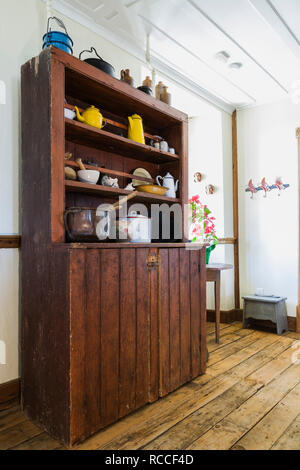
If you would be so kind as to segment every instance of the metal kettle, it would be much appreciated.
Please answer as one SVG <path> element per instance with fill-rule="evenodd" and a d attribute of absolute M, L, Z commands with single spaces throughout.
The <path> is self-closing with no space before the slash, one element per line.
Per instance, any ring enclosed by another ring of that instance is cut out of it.
<path fill-rule="evenodd" d="M 128 131 L 128 138 L 139 143 L 145 144 L 145 139 L 142 119 L 139 115 L 135 114 L 130 117 L 128 117 L 129 124 Z"/>
<path fill-rule="evenodd" d="M 168 188 L 168 190 L 165 194 L 165 196 L 173 198 L 176 198 L 176 191 L 178 190 L 178 186 L 179 180 L 176 181 L 176 184 L 173 177 L 170 173 L 167 173 L 163 179 L 162 176 L 157 176 L 156 181 L 158 185 Z M 160 180 L 162 180 L 162 184 L 161 185 Z"/>

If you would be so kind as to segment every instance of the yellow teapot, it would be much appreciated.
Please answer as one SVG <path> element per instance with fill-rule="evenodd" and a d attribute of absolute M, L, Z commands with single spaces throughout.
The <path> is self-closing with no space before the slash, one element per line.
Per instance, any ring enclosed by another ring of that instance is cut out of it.
<path fill-rule="evenodd" d="M 86 109 L 81 115 L 78 108 L 75 105 L 76 116 L 79 121 L 99 129 L 102 129 L 107 123 L 106 118 L 105 120 L 100 112 L 101 111 L 93 106 L 92 106 Z"/>
<path fill-rule="evenodd" d="M 130 117 L 128 117 L 129 122 L 128 133 L 128 138 L 132 140 L 140 143 L 145 144 L 145 139 L 144 134 L 143 123 L 142 119 L 139 115 L 135 114 Z"/>

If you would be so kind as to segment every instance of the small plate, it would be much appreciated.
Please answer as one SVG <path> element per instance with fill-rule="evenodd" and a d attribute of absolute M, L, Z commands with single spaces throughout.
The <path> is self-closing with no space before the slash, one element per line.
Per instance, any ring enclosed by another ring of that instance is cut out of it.
<path fill-rule="evenodd" d="M 152 177 L 149 172 L 145 169 L 141 168 L 137 168 L 133 173 L 133 175 L 142 177 L 152 179 Z M 151 184 L 151 183 L 147 181 L 137 180 L 133 179 L 132 182 L 133 186 L 146 185 Z"/>

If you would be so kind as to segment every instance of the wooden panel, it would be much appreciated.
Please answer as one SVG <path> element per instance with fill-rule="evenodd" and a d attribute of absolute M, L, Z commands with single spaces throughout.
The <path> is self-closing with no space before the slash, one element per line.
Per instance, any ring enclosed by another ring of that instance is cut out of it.
<path fill-rule="evenodd" d="M 135 409 L 136 364 L 136 327 L 137 323 L 136 314 L 136 250 L 120 250 L 121 267 L 120 272 L 120 365 L 119 388 L 119 416 L 122 417 Z"/>
<path fill-rule="evenodd" d="M 181 362 L 180 333 L 180 311 L 179 309 L 180 301 L 179 297 L 180 289 L 179 254 L 179 249 L 169 249 L 169 281 L 170 303 L 170 389 L 173 390 L 180 386 L 181 380 L 180 381 L 181 373 Z"/>
<path fill-rule="evenodd" d="M 22 257 L 22 330 L 21 334 L 22 382 L 22 407 L 27 416 L 44 428 L 54 437 L 69 444 L 69 386 L 69 351 L 70 345 L 68 303 L 68 251 L 59 248 L 51 249 L 39 248 L 29 245 L 26 236 L 23 240 Z M 32 259 L 35 259 L 35 270 L 32 269 Z"/>
<path fill-rule="evenodd" d="M 4 236 L 0 236 L 0 249 L 9 248 L 19 248 L 21 243 L 21 237 L 16 235 L 2 235 Z"/>
<path fill-rule="evenodd" d="M 85 250 L 71 251 L 70 258 L 70 345 L 71 349 L 70 364 L 70 390 L 71 394 L 70 403 L 70 443 L 73 444 L 80 439 L 81 436 L 85 436 L 85 432 L 87 405 L 86 384 L 85 380 L 86 376 L 86 337 L 85 333 L 86 321 L 86 269 Z"/>
<path fill-rule="evenodd" d="M 19 399 L 20 389 L 20 379 L 16 379 L 6 383 L 0 384 L 0 404 L 1 404 L 18 399 Z"/>
<path fill-rule="evenodd" d="M 99 429 L 101 425 L 101 413 L 100 409 L 101 405 L 100 388 L 101 379 L 100 375 L 101 367 L 101 358 L 100 354 L 101 344 L 100 305 L 101 301 L 100 296 L 100 278 L 103 268 L 100 264 L 100 250 L 88 250 L 85 255 L 86 261 L 86 277 L 85 281 L 86 297 L 85 322 L 85 383 L 86 405 L 86 416 L 85 435 L 88 436 Z"/>
<path fill-rule="evenodd" d="M 160 318 L 159 337 L 160 359 L 160 391 L 159 389 L 160 396 L 164 396 L 169 393 L 170 389 L 170 322 L 169 277 L 169 264 L 168 249 L 161 249 L 160 252 L 161 263 L 160 270 Z"/>
<path fill-rule="evenodd" d="M 159 323 L 158 319 L 159 315 L 159 291 L 158 287 L 159 283 L 159 278 L 157 268 L 149 268 L 149 282 L 150 288 L 149 293 L 150 315 L 150 361 L 149 365 L 150 375 L 150 388 L 149 401 L 153 402 L 157 400 L 159 395 Z M 158 250 L 154 249 L 149 249 L 149 255 L 158 257 Z"/>
<path fill-rule="evenodd" d="M 191 310 L 191 368 L 192 378 L 197 377 L 201 372 L 201 341 L 200 334 L 201 316 L 200 293 L 199 265 L 200 261 L 199 252 L 198 250 L 191 250 L 190 253 L 190 288 Z"/>
<path fill-rule="evenodd" d="M 179 249 L 180 257 L 180 334 L 181 366 L 181 383 L 184 383 L 190 380 L 191 376 L 191 322 L 190 291 L 190 282 L 189 251 L 185 249 Z"/>
<path fill-rule="evenodd" d="M 148 272 L 147 263 L 148 249 L 136 249 L 136 313 L 137 317 L 136 346 L 136 408 L 140 407 L 147 403 L 149 398 L 149 386 L 150 382 L 149 371 L 150 356 L 149 352 L 150 336 L 150 332 L 149 328 L 150 322 L 150 288 L 148 280 Z"/>
<path fill-rule="evenodd" d="M 53 60 L 51 64 L 51 74 L 52 78 L 51 85 L 51 130 L 51 189 L 52 196 L 51 213 L 51 238 L 53 242 L 60 242 L 65 240 L 65 231 L 62 217 L 65 207 L 64 174 L 65 137 L 64 130 L 64 115 L 65 83 L 65 70 L 63 64 Z"/>
<path fill-rule="evenodd" d="M 120 269 L 119 250 L 110 249 L 101 251 L 101 328 L 101 421 L 102 425 L 107 425 L 118 419 L 119 413 L 119 336 L 120 326 L 119 321 L 120 281 Z"/>

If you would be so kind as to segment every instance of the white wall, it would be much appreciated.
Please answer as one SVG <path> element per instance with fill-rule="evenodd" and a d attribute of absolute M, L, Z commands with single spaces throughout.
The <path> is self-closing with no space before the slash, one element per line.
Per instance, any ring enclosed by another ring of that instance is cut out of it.
<path fill-rule="evenodd" d="M 240 266 L 241 295 L 253 294 L 257 288 L 263 288 L 266 295 L 279 295 L 287 297 L 288 315 L 296 316 L 298 265 L 298 231 L 299 227 L 298 204 L 298 169 L 297 142 L 295 136 L 295 129 L 300 126 L 300 105 L 295 105 L 288 99 L 280 102 L 238 112 L 239 193 Z M 255 195 L 252 201 L 249 194 L 244 192 L 250 177 L 256 185 L 265 176 L 269 184 L 272 184 L 277 176 L 282 176 L 283 182 L 292 185 L 278 198 L 278 191 L 274 190 L 264 198 L 262 192 Z"/>
<path fill-rule="evenodd" d="M 42 37 L 46 30 L 46 5 L 40 0 L 11 0 L 7 2 L 0 0 L 1 12 L 0 41 L 0 80 L 4 81 L 6 88 L 6 105 L 0 104 L 0 163 L 2 169 L 0 173 L 0 234 L 14 234 L 20 232 L 19 219 L 19 176 L 20 154 L 20 71 L 21 65 L 31 58 L 39 54 L 42 46 Z M 1 250 L 0 255 L 0 340 L 6 343 L 7 365 L 0 364 L 0 383 L 15 379 L 19 376 L 18 365 L 19 308 L 18 275 L 18 250 Z M 60 14 L 58 15 L 65 23 L 69 33 L 74 41 L 74 55 L 78 56 L 82 50 L 94 45 L 102 57 L 115 66 L 117 77 L 122 68 L 129 68 L 138 85 L 144 78 L 143 64 L 124 50 L 117 47 L 85 28 Z M 173 105 L 191 115 L 202 115 L 205 125 L 205 118 L 215 109 L 181 87 L 170 82 L 170 90 L 173 95 Z M 218 111 L 222 119 L 223 146 L 227 160 L 222 162 L 226 169 L 223 173 L 223 182 L 227 170 L 231 172 L 231 143 L 230 116 Z M 230 227 L 225 221 L 231 218 L 230 212 L 222 222 L 226 236 L 231 236 Z M 224 285 L 224 298 L 230 298 L 229 284 Z M 228 255 L 222 254 L 224 247 L 218 247 L 219 253 L 222 259 Z M 205 155 L 203 155 L 202 170 L 206 174 L 205 161 Z M 225 199 L 221 203 L 226 206 Z M 220 178 L 220 187 L 223 185 Z M 222 145 L 219 139 L 219 147 Z"/>

